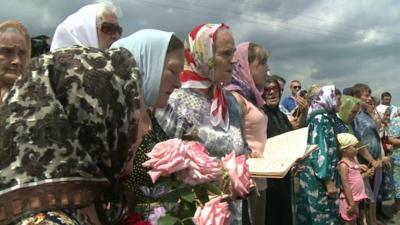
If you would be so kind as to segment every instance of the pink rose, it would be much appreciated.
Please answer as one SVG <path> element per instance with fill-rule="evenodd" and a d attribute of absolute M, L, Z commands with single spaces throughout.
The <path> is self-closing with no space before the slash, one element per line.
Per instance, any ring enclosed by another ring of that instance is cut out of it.
<path fill-rule="evenodd" d="M 188 161 L 186 158 L 186 149 L 181 147 L 182 143 L 181 139 L 172 139 L 156 144 L 150 153 L 146 154 L 150 159 L 142 164 L 145 167 L 149 167 L 152 169 L 148 173 L 152 180 L 154 184 L 160 176 L 166 176 L 178 171 L 179 171 L 188 167 Z"/>
<path fill-rule="evenodd" d="M 227 170 L 229 175 L 230 181 L 230 187 L 233 199 L 235 199 L 238 197 L 243 197 L 249 193 L 250 183 L 250 174 L 248 164 L 246 163 L 246 159 L 245 155 L 241 155 L 237 157 L 235 156 L 235 152 L 231 152 L 229 155 L 225 156 L 222 160 L 223 165 Z"/>
<path fill-rule="evenodd" d="M 198 142 L 194 142 L 184 142 L 181 147 L 186 149 L 186 153 L 187 153 L 186 157 L 189 163 L 187 168 L 179 172 L 177 178 L 187 184 L 194 185 L 205 183 L 212 181 L 216 179 L 220 176 L 221 167 L 219 162 L 209 156 L 207 149 L 201 144 Z"/>
<path fill-rule="evenodd" d="M 221 202 L 222 197 L 220 196 L 219 196 L 215 198 L 206 203 L 202 210 L 201 207 L 198 207 L 193 218 L 193 222 L 197 225 L 228 225 L 229 223 L 229 217 L 230 215 L 227 202 Z"/>
<path fill-rule="evenodd" d="M 158 208 L 154 208 L 152 212 L 149 216 L 148 219 L 151 224 L 152 225 L 157 225 L 160 218 L 161 217 L 166 215 L 166 211 L 164 207 L 156 207 Z"/>

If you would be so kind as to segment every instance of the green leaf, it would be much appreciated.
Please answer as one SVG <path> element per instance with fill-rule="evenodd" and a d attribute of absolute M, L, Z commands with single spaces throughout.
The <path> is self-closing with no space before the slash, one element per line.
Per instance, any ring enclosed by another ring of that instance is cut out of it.
<path fill-rule="evenodd" d="M 192 219 L 193 218 L 188 218 L 190 219 L 186 219 L 182 220 L 182 223 L 185 225 L 194 225 L 194 223 Z"/>
<path fill-rule="evenodd" d="M 196 206 L 194 202 L 193 203 L 185 202 L 187 201 L 182 201 L 179 206 L 179 210 L 178 214 L 179 218 L 190 218 L 194 216 L 196 210 Z"/>
<path fill-rule="evenodd" d="M 174 191 L 170 193 L 169 192 L 166 196 L 165 194 L 161 199 L 161 202 L 168 203 L 177 203 L 179 199 L 180 196 L 178 191 Z"/>
<path fill-rule="evenodd" d="M 204 184 L 204 185 L 208 191 L 216 195 L 221 195 L 222 193 L 220 189 L 215 184 L 209 183 L 208 183 Z"/>
<path fill-rule="evenodd" d="M 174 225 L 178 223 L 179 221 L 180 223 L 180 219 L 176 217 L 169 215 L 167 215 L 162 217 L 158 220 L 157 224 L 160 225 Z"/>
<path fill-rule="evenodd" d="M 190 203 L 191 203 L 195 202 L 196 198 L 196 196 L 193 189 L 189 188 L 186 187 L 186 188 L 181 189 L 180 191 L 180 195 L 182 199 Z"/>
<path fill-rule="evenodd" d="M 208 193 L 206 188 L 203 187 L 205 186 L 200 185 L 202 186 L 196 186 L 195 188 L 195 192 L 198 200 L 200 200 L 202 204 L 204 204 L 209 201 L 209 198 Z"/>

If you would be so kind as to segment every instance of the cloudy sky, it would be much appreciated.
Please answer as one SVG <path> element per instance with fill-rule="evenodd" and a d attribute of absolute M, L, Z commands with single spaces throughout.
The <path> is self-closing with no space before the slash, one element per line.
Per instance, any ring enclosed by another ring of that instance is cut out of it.
<path fill-rule="evenodd" d="M 124 29 L 124 37 L 142 28 L 152 28 L 175 32 L 182 38 L 195 26 L 202 23 L 213 23 L 224 22 L 230 26 L 236 42 L 251 41 L 260 43 L 270 51 L 271 55 L 269 63 L 273 73 L 284 76 L 286 80 L 299 79 L 305 88 L 312 84 L 334 84 L 341 89 L 359 82 L 367 83 L 373 89 L 373 95 L 378 96 L 385 90 L 393 94 L 393 104 L 400 105 L 400 0 L 360 0 L 354 1 L 336 0 L 115 0 L 115 4 L 121 8 L 123 14 L 120 22 Z M 18 19 L 26 25 L 33 36 L 41 34 L 52 36 L 57 25 L 70 14 L 85 5 L 94 1 L 64 0 L 0 0 L 8 4 L 1 4 L 0 13 L 0 21 L 8 19 Z M 289 89 L 286 85 L 286 95 Z"/>

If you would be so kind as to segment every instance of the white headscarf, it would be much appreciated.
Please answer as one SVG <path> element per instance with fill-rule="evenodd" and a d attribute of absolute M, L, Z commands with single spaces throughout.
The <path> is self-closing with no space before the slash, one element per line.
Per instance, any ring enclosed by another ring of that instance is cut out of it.
<path fill-rule="evenodd" d="M 167 32 L 159 30 L 145 29 L 136 32 L 129 36 L 121 39 L 112 44 L 111 48 L 123 47 L 129 50 L 132 54 L 142 74 L 142 91 L 146 107 L 152 106 L 158 98 L 165 59 L 170 40 L 173 34 L 172 32 Z"/>
<path fill-rule="evenodd" d="M 103 4 L 100 3 L 96 4 L 92 4 L 85 6 L 81 8 L 76 12 L 67 17 L 62 23 L 57 26 L 52 42 L 50 49 L 51 52 L 59 48 L 70 47 L 74 45 L 78 45 L 88 47 L 99 47 L 96 25 L 96 17 L 97 9 Z"/>
<path fill-rule="evenodd" d="M 380 104 L 380 105 L 377 106 L 376 109 L 381 119 L 383 118 L 385 113 L 388 108 L 390 108 L 390 106 Z"/>

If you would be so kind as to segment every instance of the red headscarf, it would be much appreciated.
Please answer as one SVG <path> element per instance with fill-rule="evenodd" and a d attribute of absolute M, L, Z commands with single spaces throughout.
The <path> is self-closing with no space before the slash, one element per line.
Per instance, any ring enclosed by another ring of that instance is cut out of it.
<path fill-rule="evenodd" d="M 180 80 L 182 84 L 182 88 L 192 88 L 207 89 L 213 86 L 214 87 L 214 91 L 210 114 L 210 118 L 212 126 L 218 126 L 225 130 L 227 130 L 229 126 L 229 119 L 227 102 L 223 94 L 222 88 L 220 83 L 214 81 L 214 67 L 213 69 L 214 52 L 213 48 L 217 31 L 222 28 L 230 28 L 223 24 L 202 24 L 193 29 L 188 35 L 185 41 L 185 66 L 184 70 L 180 75 Z"/>

